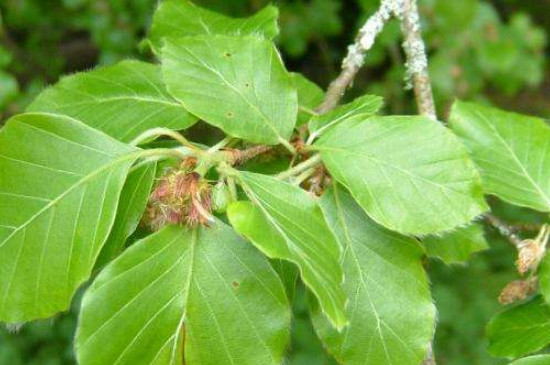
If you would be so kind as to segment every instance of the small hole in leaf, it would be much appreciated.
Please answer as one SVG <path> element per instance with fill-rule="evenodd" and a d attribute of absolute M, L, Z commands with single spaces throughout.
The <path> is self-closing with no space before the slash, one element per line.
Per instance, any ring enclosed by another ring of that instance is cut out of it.
<path fill-rule="evenodd" d="M 235 289 L 236 289 L 238 288 L 240 284 L 236 281 L 233 281 L 232 284 Z"/>
<path fill-rule="evenodd" d="M 229 57 L 228 58 L 232 56 L 233 55 L 229 52 L 225 52 L 224 55 L 225 57 Z"/>
<path fill-rule="evenodd" d="M 226 114 L 228 118 L 232 118 L 234 117 L 234 113 L 230 111 L 228 112 L 226 113 L 228 114 Z"/>
<path fill-rule="evenodd" d="M 251 87 L 250 86 L 250 82 L 249 84 L 248 82 L 243 85 L 247 88 Z"/>

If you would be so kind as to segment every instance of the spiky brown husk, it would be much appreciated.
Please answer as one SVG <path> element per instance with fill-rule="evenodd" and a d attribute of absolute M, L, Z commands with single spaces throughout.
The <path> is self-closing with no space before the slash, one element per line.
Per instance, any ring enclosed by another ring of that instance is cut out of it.
<path fill-rule="evenodd" d="M 160 179 L 154 188 L 148 202 L 147 210 L 143 219 L 143 223 L 154 231 L 156 231 L 168 224 L 182 224 L 191 227 L 195 227 L 199 225 L 208 226 L 212 219 L 210 214 L 212 205 L 211 198 L 211 189 L 209 184 L 197 173 L 192 171 L 196 164 L 196 160 L 187 159 L 177 168 L 168 170 L 166 174 Z"/>
<path fill-rule="evenodd" d="M 527 239 L 522 241 L 520 246 L 518 248 L 518 258 L 516 262 L 517 269 L 522 275 L 531 269 L 535 269 L 540 261 L 544 253 L 544 247 L 540 243 L 535 240 Z"/>
<path fill-rule="evenodd" d="M 534 277 L 524 280 L 518 280 L 510 282 L 502 291 L 499 297 L 499 302 L 502 304 L 509 304 L 526 299 L 530 295 L 534 293 L 537 289 L 538 281 L 536 277 Z"/>

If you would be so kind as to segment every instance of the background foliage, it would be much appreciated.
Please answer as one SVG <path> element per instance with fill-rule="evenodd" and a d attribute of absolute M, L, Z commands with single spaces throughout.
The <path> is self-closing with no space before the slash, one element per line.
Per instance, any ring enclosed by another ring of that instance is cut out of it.
<path fill-rule="evenodd" d="M 430 57 L 430 69 L 439 111 L 444 116 L 454 97 L 467 98 L 549 118 L 550 114 L 550 70 L 545 61 L 548 55 L 547 36 L 550 32 L 550 0 L 460 0 L 419 0 Z M 0 0 L 0 121 L 23 110 L 38 92 L 64 74 L 91 68 L 98 64 L 111 64 L 125 58 L 152 59 L 140 44 L 158 0 Z M 515 275 L 513 271 L 514 249 L 493 232 L 486 232 L 492 250 L 475 255 L 468 264 L 448 266 L 437 260 L 427 262 L 439 315 L 436 349 L 441 364 L 493 364 L 506 363 L 489 357 L 484 332 L 489 318 L 499 310 L 498 293 Z M 353 38 L 358 27 L 377 6 L 379 0 L 280 0 L 275 3 L 281 10 L 281 36 L 277 39 L 291 70 L 303 72 L 324 87 L 336 75 L 347 45 Z M 76 320 L 76 309 L 55 319 L 24 326 L 17 337 L 4 329 L 0 329 L 0 364 L 75 364 L 71 346 Z M 367 65 L 355 82 L 354 94 L 373 93 L 386 97 L 386 112 L 396 114 L 414 112 L 411 93 L 406 90 L 407 80 L 403 80 L 403 56 L 399 48 L 400 37 L 399 24 L 395 23 L 385 30 L 375 48 L 367 57 Z M 289 365 L 335 364 L 324 352 L 308 321 L 305 292 L 299 289 L 294 310 L 296 317 L 293 329 L 293 348 L 288 360 Z M 263 0 L 201 0 L 199 4 L 234 16 L 250 14 L 269 3 Z M 511 221 L 538 221 L 540 217 L 527 210 L 514 208 L 495 200 L 492 205 Z M 74 300 L 73 308 L 78 308 L 79 300 Z M 193 133 L 201 133 L 198 126 Z"/>

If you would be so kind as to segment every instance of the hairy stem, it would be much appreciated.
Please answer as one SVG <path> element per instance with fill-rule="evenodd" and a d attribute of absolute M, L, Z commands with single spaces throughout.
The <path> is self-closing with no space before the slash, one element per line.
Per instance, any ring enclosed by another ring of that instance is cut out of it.
<path fill-rule="evenodd" d="M 272 151 L 274 147 L 265 145 L 258 145 L 243 150 L 239 150 L 235 149 L 223 151 L 223 153 L 227 154 L 228 158 L 227 162 L 231 165 L 239 165 L 262 154 Z"/>
<path fill-rule="evenodd" d="M 159 149 L 141 150 L 135 153 L 141 158 L 150 158 L 148 157 L 156 158 L 154 157 L 163 158 L 172 158 L 181 159 L 186 158 L 190 156 L 190 154 L 181 151 L 177 149 L 161 148 L 157 148 Z"/>
<path fill-rule="evenodd" d="M 310 177 L 316 172 L 316 168 L 312 167 L 304 171 L 297 176 L 292 180 L 292 184 L 298 186 L 303 182 Z"/>
<path fill-rule="evenodd" d="M 148 130 L 141 134 L 129 143 L 136 146 L 144 142 L 146 142 L 153 138 L 161 136 L 166 136 L 171 138 L 180 143 L 180 144 L 193 150 L 203 152 L 200 150 L 179 133 L 173 130 L 166 128 L 154 128 L 149 130 Z"/>
<path fill-rule="evenodd" d="M 296 153 L 296 150 L 293 145 L 289 142 L 283 139 L 280 139 L 279 142 L 293 155 L 297 154 Z"/>
<path fill-rule="evenodd" d="M 299 174 L 307 170 L 320 164 L 321 162 L 321 157 L 318 153 L 310 158 L 303 162 L 275 176 L 278 179 L 283 180 L 288 178 Z"/>
<path fill-rule="evenodd" d="M 226 137 L 216 144 L 210 148 L 209 148 L 207 152 L 210 153 L 214 153 L 227 146 L 233 139 L 234 138 L 227 136 L 229 137 Z"/>
<path fill-rule="evenodd" d="M 169 149 L 163 148 L 161 149 L 140 150 L 136 152 L 136 155 L 144 160 L 137 163 L 132 167 L 130 171 L 134 171 L 147 164 L 160 160 L 173 158 L 180 160 L 194 155 L 188 154 L 179 150 L 175 149 Z"/>

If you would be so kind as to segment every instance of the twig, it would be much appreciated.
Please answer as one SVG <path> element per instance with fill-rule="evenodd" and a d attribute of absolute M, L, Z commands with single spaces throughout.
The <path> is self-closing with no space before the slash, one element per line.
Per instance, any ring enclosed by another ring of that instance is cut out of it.
<path fill-rule="evenodd" d="M 227 162 L 231 165 L 239 165 L 247 161 L 260 155 L 268 152 L 273 150 L 273 146 L 262 145 L 258 145 L 243 150 L 233 149 L 222 151 L 230 156 L 229 157 Z"/>
<path fill-rule="evenodd" d="M 436 112 L 430 78 L 428 72 L 428 61 L 424 42 L 421 34 L 420 19 L 416 0 L 400 0 L 403 6 L 399 9 L 396 9 L 395 14 L 401 21 L 401 27 L 404 38 L 403 46 L 407 59 L 406 65 L 407 71 L 407 80 L 412 83 L 418 108 L 419 114 L 428 116 L 432 119 L 437 120 Z"/>
<path fill-rule="evenodd" d="M 508 239 L 508 241 L 517 247 L 521 246 L 522 239 L 515 234 L 513 229 L 506 223 L 499 218 L 492 214 L 489 213 L 485 215 L 485 218 L 490 225 L 497 229 L 498 232 L 503 236 Z"/>
<path fill-rule="evenodd" d="M 318 114 L 322 114 L 336 107 L 346 90 L 352 83 L 356 75 L 365 62 L 365 54 L 373 45 L 376 38 L 383 29 L 386 23 L 390 18 L 395 9 L 395 6 L 399 4 L 401 0 L 383 0 L 377 12 L 373 14 L 359 31 L 354 44 L 349 46 L 347 55 L 343 61 L 341 73 L 330 85 L 326 93 L 324 101 L 317 109 Z"/>
<path fill-rule="evenodd" d="M 514 232 L 516 233 L 521 232 L 539 232 L 544 224 L 526 223 L 514 223 L 512 224 L 508 224 L 510 229 Z"/>
<path fill-rule="evenodd" d="M 428 72 L 428 64 L 424 42 L 421 35 L 419 16 L 416 0 L 382 0 L 380 7 L 367 21 L 360 30 L 354 44 L 349 46 L 347 55 L 342 64 L 342 70 L 339 76 L 330 84 L 323 102 L 316 110 L 321 114 L 333 109 L 339 102 L 346 90 L 352 83 L 356 75 L 365 62 L 365 53 L 370 49 L 388 21 L 395 15 L 401 22 L 401 26 L 404 37 L 403 45 L 407 59 L 406 65 L 407 69 L 407 79 L 411 80 L 420 114 L 425 115 L 435 120 L 437 119 L 431 84 Z"/>

